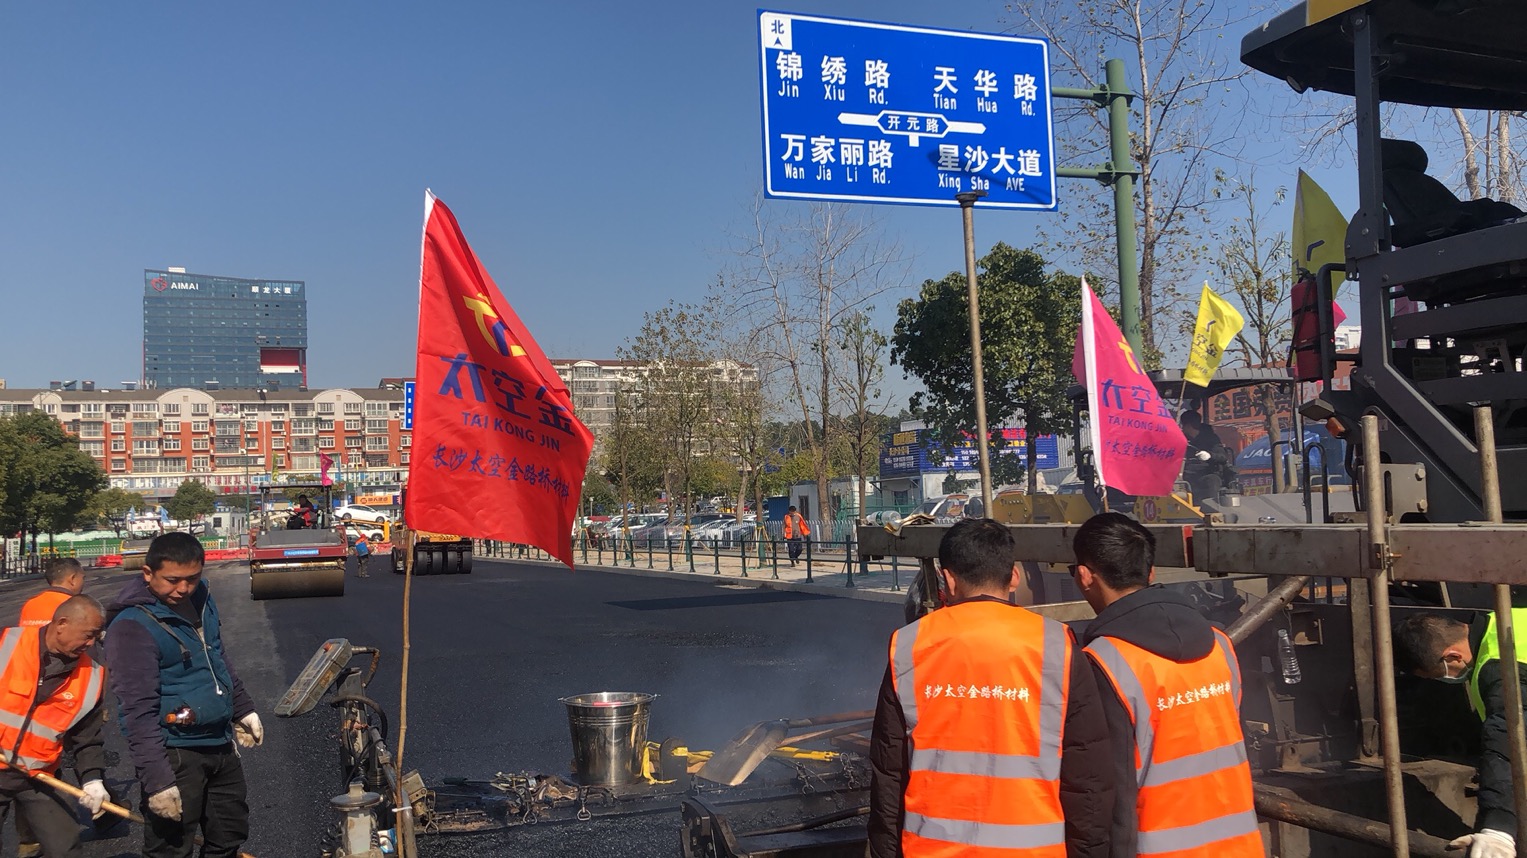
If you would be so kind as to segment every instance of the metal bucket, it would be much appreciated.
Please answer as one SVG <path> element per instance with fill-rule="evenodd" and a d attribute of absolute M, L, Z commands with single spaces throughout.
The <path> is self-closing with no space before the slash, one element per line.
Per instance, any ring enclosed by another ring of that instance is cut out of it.
<path fill-rule="evenodd" d="M 647 735 L 650 703 L 658 695 L 636 692 L 597 692 L 559 698 L 567 708 L 573 751 L 573 770 L 582 785 L 622 785 L 638 780 L 641 773 L 641 756 Z"/>

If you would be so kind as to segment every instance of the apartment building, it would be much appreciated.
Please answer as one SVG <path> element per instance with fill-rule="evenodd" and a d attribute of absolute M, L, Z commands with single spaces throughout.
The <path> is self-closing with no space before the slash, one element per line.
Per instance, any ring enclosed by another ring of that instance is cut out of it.
<path fill-rule="evenodd" d="M 646 370 L 646 363 L 620 360 L 575 358 L 571 359 L 552 359 L 553 366 L 570 390 L 574 411 L 597 438 L 614 425 L 617 408 L 617 395 L 623 390 L 632 393 L 637 392 Z M 727 385 L 758 384 L 757 368 L 729 360 L 718 360 L 709 363 L 708 372 L 713 382 Z"/>
<path fill-rule="evenodd" d="M 360 487 L 381 488 L 399 485 L 410 461 L 412 434 L 403 429 L 404 393 L 400 386 L 316 390 L 200 389 L 96 390 L 88 384 L 65 389 L 0 389 L 0 415 L 38 411 L 57 418 L 67 431 L 79 436 L 81 447 L 99 462 L 113 485 L 155 498 L 169 497 L 185 478 L 197 478 L 219 493 L 237 493 L 269 481 L 273 470 L 297 479 L 318 477 L 321 453 L 331 457 L 345 480 Z"/>

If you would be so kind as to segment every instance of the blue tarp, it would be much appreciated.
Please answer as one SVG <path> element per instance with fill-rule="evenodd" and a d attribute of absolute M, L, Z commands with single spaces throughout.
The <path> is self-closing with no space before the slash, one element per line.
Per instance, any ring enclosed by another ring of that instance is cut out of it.
<path fill-rule="evenodd" d="M 1306 426 L 1304 430 L 1303 443 L 1307 446 L 1319 446 L 1322 452 L 1310 452 L 1311 472 L 1319 474 L 1322 453 L 1328 455 L 1326 466 L 1332 484 L 1343 484 L 1350 481 L 1343 467 L 1346 443 L 1331 436 L 1323 427 Z M 1246 447 L 1236 458 L 1235 467 L 1240 472 L 1272 472 L 1271 444 L 1265 435 Z M 1282 435 L 1283 440 L 1292 441 L 1294 430 L 1285 430 Z M 1290 455 L 1286 446 L 1280 446 L 1279 455 Z"/>

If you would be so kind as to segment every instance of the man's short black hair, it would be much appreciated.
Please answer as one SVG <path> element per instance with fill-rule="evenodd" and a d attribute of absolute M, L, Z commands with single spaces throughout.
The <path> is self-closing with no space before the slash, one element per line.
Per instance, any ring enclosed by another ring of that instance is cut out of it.
<path fill-rule="evenodd" d="M 787 512 L 796 512 L 798 508 L 794 505 L 790 505 L 787 510 Z"/>
<path fill-rule="evenodd" d="M 1468 625 L 1459 620 L 1439 614 L 1422 613 L 1407 616 L 1396 625 L 1393 632 L 1393 639 L 1396 667 L 1401 672 L 1410 673 L 1420 670 L 1430 671 L 1441 662 L 1445 650 L 1468 636 Z"/>
<path fill-rule="evenodd" d="M 205 563 L 205 551 L 200 541 L 190 534 L 182 531 L 173 531 L 158 536 L 151 542 L 143 565 L 150 570 L 156 570 L 165 562 L 171 562 L 183 565 L 200 565 Z"/>
<path fill-rule="evenodd" d="M 55 558 L 48 563 L 44 573 L 44 578 L 50 586 L 60 586 L 69 578 L 76 573 L 83 574 L 83 567 L 76 558 Z"/>
<path fill-rule="evenodd" d="M 1004 588 L 1010 582 L 1017 553 L 1015 542 L 1007 526 L 988 518 L 962 520 L 951 526 L 939 542 L 939 564 L 962 583 L 979 588 Z"/>
<path fill-rule="evenodd" d="M 1198 411 L 1190 409 L 1182 413 L 1179 418 L 1179 424 L 1184 427 L 1197 427 L 1203 425 L 1203 420 L 1201 415 Z"/>
<path fill-rule="evenodd" d="M 1121 513 L 1109 512 L 1096 515 L 1086 521 L 1078 530 L 1073 539 L 1073 550 L 1079 565 L 1083 565 L 1096 574 L 1112 589 L 1119 590 L 1148 586 L 1151 568 L 1154 564 L 1155 539 L 1148 529 Z"/>

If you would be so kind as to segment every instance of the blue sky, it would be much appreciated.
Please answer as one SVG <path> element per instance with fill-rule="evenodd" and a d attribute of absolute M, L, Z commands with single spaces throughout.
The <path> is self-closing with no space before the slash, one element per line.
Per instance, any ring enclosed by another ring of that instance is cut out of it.
<path fill-rule="evenodd" d="M 648 311 L 671 299 L 698 300 L 727 260 L 728 226 L 742 224 L 761 181 L 755 2 L 676 0 L 645 4 L 603 2 L 410 4 L 379 2 L 7 4 L 0 17 L 0 108 L 7 122 L 0 138 L 0 236 L 8 324 L 0 342 L 0 375 L 13 386 L 39 386 L 51 379 L 90 378 L 108 385 L 140 375 L 142 269 L 176 265 L 198 273 L 306 280 L 310 305 L 310 379 L 313 386 L 372 385 L 381 376 L 412 373 L 422 192 L 429 186 L 454 210 L 479 255 L 544 349 L 553 356 L 612 356 Z M 787 10 L 990 32 L 1004 29 L 1001 3 L 797 0 Z M 954 210 L 881 206 L 876 212 L 917 261 L 909 288 L 962 266 L 959 217 Z M 1027 243 L 1036 216 L 996 212 L 977 220 L 979 242 Z"/>

